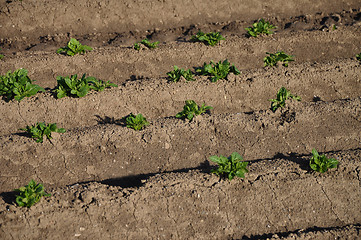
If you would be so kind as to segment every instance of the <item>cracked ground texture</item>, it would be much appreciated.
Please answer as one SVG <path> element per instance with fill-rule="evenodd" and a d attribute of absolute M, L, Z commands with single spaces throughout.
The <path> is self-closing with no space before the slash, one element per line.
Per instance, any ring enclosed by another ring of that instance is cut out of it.
<path fill-rule="evenodd" d="M 27 69 L 30 78 L 47 91 L 19 101 L 0 99 L 0 239 L 260 239 L 361 239 L 361 194 L 361 65 L 355 55 L 361 53 L 361 5 L 359 0 L 329 1 L 290 0 L 198 1 L 144 1 L 126 0 L 88 1 L 21 0 L 0 2 L 0 52 L 4 57 L 0 62 L 0 75 L 21 68 Z M 86 97 L 57 99 L 53 93 L 57 77 L 83 73 L 119 85 L 101 92 L 91 91 Z M 193 71 L 211 61 L 218 62 L 227 59 L 241 71 L 240 75 L 229 74 L 226 78 L 213 83 L 208 76 L 195 75 L 195 81 L 170 82 L 166 75 L 175 66 Z M 227 156 L 237 151 L 249 165 L 245 178 L 236 178 L 230 181 L 210 173 L 216 166 L 208 157 L 215 155 Z M 43 185 L 52 197 L 45 197 L 29 209 L 16 206 L 14 189 L 27 184 L 32 178 Z M 66 134 L 53 133 L 53 140 L 37 143 L 18 129 L 44 121 L 66 129 Z M 338 167 L 322 174 L 311 171 L 309 163 L 313 147 L 320 153 L 339 161 Z M 214 108 L 190 121 L 174 118 L 182 110 L 185 99 Z M 66 45 L 71 36 L 92 47 L 93 51 L 71 57 L 57 54 L 55 50 Z M 262 17 L 277 27 L 273 35 L 249 38 L 244 30 Z M 263 60 L 267 52 L 283 51 L 296 59 L 286 67 L 265 68 Z M 283 109 L 272 112 L 270 99 L 274 99 L 282 86 L 301 98 L 300 102 L 288 101 Z M 213 47 L 189 39 L 200 30 L 204 32 L 220 32 L 226 39 Z M 125 127 L 122 118 L 131 113 L 141 113 L 151 124 L 139 132 Z M 133 44 L 145 38 L 160 42 L 157 49 L 133 50 Z"/>

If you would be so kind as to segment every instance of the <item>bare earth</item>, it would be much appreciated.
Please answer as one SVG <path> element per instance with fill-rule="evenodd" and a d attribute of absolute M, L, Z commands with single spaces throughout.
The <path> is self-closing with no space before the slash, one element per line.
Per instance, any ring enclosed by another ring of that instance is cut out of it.
<path fill-rule="evenodd" d="M 0 100 L 0 239 L 361 239 L 361 63 L 354 57 L 361 52 L 361 4 L 359 0 L 329 1 L 272 1 L 268 0 L 210 1 L 151 1 L 117 0 L 99 1 L 11 0 L 0 2 L 0 53 L 5 56 L 0 62 L 0 75 L 21 68 L 28 69 L 30 78 L 47 90 L 20 102 Z M 82 98 L 56 98 L 51 91 L 56 85 L 56 77 L 82 73 L 118 84 L 118 87 L 90 93 Z M 227 59 L 242 72 L 212 84 L 208 77 L 196 76 L 194 82 L 181 81 L 176 83 L 168 81 L 167 74 L 175 66 L 192 70 L 212 60 L 216 62 Z M 229 156 L 233 152 L 239 152 L 249 164 L 245 179 L 224 180 L 209 172 L 216 165 L 208 160 L 211 155 Z M 14 189 L 27 184 L 32 179 L 43 184 L 52 197 L 46 197 L 29 209 L 16 206 Z M 53 140 L 38 144 L 18 129 L 43 121 L 54 123 L 68 131 L 63 134 L 53 133 Z M 323 174 L 310 171 L 309 162 L 312 148 L 341 162 L 338 167 Z M 174 118 L 188 99 L 214 107 L 211 111 L 190 121 Z M 301 102 L 289 101 L 284 109 L 272 113 L 269 101 L 283 85 L 302 98 Z M 278 27 L 273 35 L 249 39 L 244 28 L 262 17 Z M 287 67 L 263 68 L 263 59 L 267 52 L 283 51 L 296 57 Z M 72 57 L 56 54 L 57 49 L 66 45 L 71 36 L 95 49 L 90 52 Z M 199 31 L 219 31 L 226 39 L 214 47 L 188 41 Z M 140 132 L 125 127 L 120 120 L 131 112 L 143 114 L 151 124 Z M 137 51 L 132 48 L 134 43 L 146 37 L 152 41 L 160 41 L 158 49 Z"/>

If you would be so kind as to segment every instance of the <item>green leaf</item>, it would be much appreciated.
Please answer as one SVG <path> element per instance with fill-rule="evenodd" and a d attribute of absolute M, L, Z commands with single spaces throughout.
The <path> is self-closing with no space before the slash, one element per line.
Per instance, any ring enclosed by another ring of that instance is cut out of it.
<path fill-rule="evenodd" d="M 293 56 L 285 54 L 283 51 L 278 51 L 280 52 L 273 53 L 265 52 L 270 56 L 266 56 L 264 59 L 264 67 L 272 67 L 277 66 L 278 61 L 279 62 L 283 63 L 283 66 L 288 67 L 288 62 L 293 61 L 294 61 Z"/>
<path fill-rule="evenodd" d="M 44 196 L 48 197 L 52 195 L 46 193 L 42 184 L 38 184 L 33 180 L 31 180 L 27 186 L 23 187 L 18 188 L 20 189 L 14 189 L 15 192 L 19 194 L 16 195 L 16 202 L 19 206 L 23 207 L 27 207 L 29 208 L 39 201 L 43 196 Z"/>
<path fill-rule="evenodd" d="M 226 58 L 226 60 L 215 63 L 212 61 L 208 64 L 204 63 L 202 68 L 195 69 L 197 73 L 203 75 L 211 76 L 211 81 L 214 82 L 218 81 L 220 79 L 225 79 L 228 75 L 231 72 L 235 74 L 236 75 L 240 74 L 240 72 L 234 65 L 230 66 L 230 64 Z"/>
<path fill-rule="evenodd" d="M 37 85 L 31 83 L 34 82 L 27 76 L 28 72 L 26 69 L 18 69 L 12 73 L 11 71 L 7 72 L 5 76 L 0 76 L 0 96 L 6 96 L 6 100 L 9 101 L 13 99 L 20 101 L 25 97 L 29 97 L 34 95 L 41 91 L 46 91 L 41 87 Z"/>
<path fill-rule="evenodd" d="M 47 124 L 43 122 L 41 122 L 39 123 L 34 124 L 36 125 L 28 126 L 25 128 L 19 129 L 27 132 L 31 138 L 35 139 L 36 142 L 40 143 L 44 142 L 43 141 L 44 134 L 48 139 L 52 139 L 51 132 L 57 132 L 61 133 L 65 132 L 65 129 L 61 128 L 59 129 L 57 128 L 55 123 L 51 124 Z"/>
<path fill-rule="evenodd" d="M 176 66 L 174 66 L 174 70 L 167 73 L 168 77 L 169 77 L 170 81 L 176 82 L 179 81 L 182 76 L 188 81 L 194 81 L 193 74 L 190 70 L 185 71 L 185 70 Z"/>
<path fill-rule="evenodd" d="M 243 159 L 242 159 L 241 155 L 236 152 L 233 152 L 230 157 L 219 156 L 212 156 L 211 155 L 210 160 L 218 164 L 218 168 L 216 169 L 212 169 L 212 171 L 211 172 L 223 177 L 227 178 L 231 181 L 235 176 L 239 177 L 244 178 L 246 173 L 248 172 L 247 168 L 248 162 L 242 162 Z"/>
<path fill-rule="evenodd" d="M 159 43 L 158 41 L 153 43 L 152 43 L 147 39 L 143 39 L 142 41 L 134 44 L 134 49 L 139 51 L 141 48 L 141 44 L 150 49 L 153 49 L 157 47 Z"/>
<path fill-rule="evenodd" d="M 317 149 L 313 149 L 312 152 L 313 155 L 310 160 L 309 164 L 311 169 L 315 171 L 323 173 L 327 171 L 328 171 L 329 168 L 336 168 L 339 162 L 335 159 L 331 158 L 332 159 L 328 159 L 325 155 L 321 155 L 321 157 L 316 150 Z"/>
<path fill-rule="evenodd" d="M 361 53 L 360 53 L 356 55 L 356 59 L 360 61 L 361 63 Z"/>
<path fill-rule="evenodd" d="M 274 113 L 278 108 L 283 108 L 285 105 L 286 100 L 290 98 L 295 100 L 300 101 L 301 99 L 300 97 L 292 95 L 290 92 L 290 91 L 283 87 L 281 87 L 277 94 L 277 98 L 276 99 L 272 99 L 268 100 L 271 101 L 271 109 Z"/>
<path fill-rule="evenodd" d="M 194 100 L 186 100 L 182 111 L 176 114 L 176 118 L 186 118 L 190 121 L 196 116 L 201 114 L 205 112 L 205 111 L 213 108 L 214 107 L 206 106 L 203 104 L 200 109 Z"/>
<path fill-rule="evenodd" d="M 206 44 L 207 45 L 214 46 L 218 44 L 221 40 L 225 40 L 225 38 L 218 32 L 202 33 L 204 32 L 199 31 L 197 34 L 191 37 L 191 41 L 198 42 L 202 42 Z"/>
<path fill-rule="evenodd" d="M 146 126 L 150 124 L 142 114 L 139 114 L 135 116 L 133 113 L 130 113 L 129 115 L 123 118 L 124 119 L 126 123 L 126 127 L 131 128 L 137 131 L 141 130 Z"/>
<path fill-rule="evenodd" d="M 252 37 L 258 37 L 258 35 L 266 35 L 273 34 L 273 32 L 269 30 L 277 28 L 268 22 L 267 22 L 263 19 L 259 20 L 259 21 L 252 24 L 252 27 L 246 28 L 244 29 L 246 30 L 248 35 Z"/>
<path fill-rule="evenodd" d="M 87 51 L 91 51 L 94 49 L 90 47 L 89 46 L 80 44 L 76 39 L 72 38 L 71 38 L 66 47 L 62 48 L 59 48 L 56 52 L 59 54 L 65 54 L 70 56 L 74 56 L 76 54 L 83 54 Z"/>

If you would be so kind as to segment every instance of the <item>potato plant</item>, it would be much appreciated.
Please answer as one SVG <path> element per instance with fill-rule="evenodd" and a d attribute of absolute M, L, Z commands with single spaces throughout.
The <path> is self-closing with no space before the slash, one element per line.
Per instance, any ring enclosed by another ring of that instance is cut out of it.
<path fill-rule="evenodd" d="M 336 159 L 332 158 L 328 158 L 324 155 L 319 155 L 319 153 L 315 150 L 317 149 L 313 149 L 312 152 L 313 155 L 310 160 L 309 164 L 312 170 L 322 173 L 326 172 L 330 168 L 336 168 L 339 163 Z"/>
<path fill-rule="evenodd" d="M 77 54 L 83 54 L 87 51 L 91 51 L 94 49 L 90 47 L 89 46 L 80 44 L 81 43 L 77 40 L 73 38 L 71 38 L 67 45 L 67 46 L 58 49 L 57 52 L 59 54 L 64 54 L 69 56 L 73 56 Z"/>
<path fill-rule="evenodd" d="M 293 95 L 290 91 L 283 87 L 281 87 L 277 94 L 277 98 L 275 99 L 270 99 L 271 103 L 271 108 L 274 113 L 278 108 L 282 108 L 285 106 L 286 102 L 286 100 L 291 98 L 292 99 L 299 101 L 302 99 L 298 96 Z"/>
<path fill-rule="evenodd" d="M 44 88 L 32 83 L 33 81 L 27 76 L 28 72 L 26 69 L 19 69 L 12 72 L 10 71 L 5 74 L 7 75 L 0 76 L 0 96 L 5 96 L 6 100 L 9 101 L 13 99 L 20 101 L 25 97 L 29 97 L 34 95 L 40 91 L 45 92 Z"/>
<path fill-rule="evenodd" d="M 233 152 L 230 157 L 220 156 L 212 156 L 211 155 L 210 160 L 218 164 L 218 168 L 216 169 L 212 169 L 211 172 L 216 174 L 222 177 L 228 178 L 230 180 L 237 176 L 237 177 L 244 178 L 246 173 L 248 172 L 247 166 L 249 162 L 244 162 L 243 159 L 239 153 L 235 152 Z"/>
<path fill-rule="evenodd" d="M 260 35 L 266 35 L 273 34 L 273 32 L 269 30 L 273 29 L 277 28 L 276 27 L 272 25 L 267 21 L 266 21 L 263 19 L 262 19 L 257 22 L 253 23 L 252 27 L 246 28 L 244 29 L 246 30 L 248 35 L 252 37 L 257 37 Z"/>
<path fill-rule="evenodd" d="M 67 131 L 63 128 L 57 128 L 56 123 L 48 124 L 45 123 L 45 122 L 35 123 L 37 124 L 30 126 L 26 126 L 26 128 L 19 129 L 25 131 L 31 136 L 29 137 L 33 138 L 38 144 L 39 142 L 42 143 L 43 141 L 43 137 L 46 136 L 48 140 L 52 139 L 51 132 L 63 133 Z"/>
<path fill-rule="evenodd" d="M 39 201 L 43 196 L 49 197 L 52 195 L 46 193 L 42 184 L 38 184 L 33 180 L 31 180 L 28 185 L 18 188 L 20 189 L 15 189 L 13 190 L 17 193 L 16 198 L 16 203 L 20 206 L 29 208 Z"/>
<path fill-rule="evenodd" d="M 103 80 L 99 80 L 94 77 L 86 77 L 84 73 L 80 79 L 78 79 L 77 74 L 69 76 L 65 77 L 59 76 L 57 78 L 57 86 L 54 91 L 57 95 L 58 100 L 59 99 L 67 96 L 72 97 L 84 97 L 91 90 L 102 91 L 106 88 L 113 87 L 117 87 L 117 85 L 109 82 L 109 81 L 104 82 Z"/>
<path fill-rule="evenodd" d="M 126 126 L 126 127 L 131 128 L 137 131 L 141 130 L 146 126 L 150 124 L 142 114 L 135 115 L 132 113 L 131 112 L 130 114 L 122 119 L 125 120 Z"/>
<path fill-rule="evenodd" d="M 215 32 L 205 33 L 201 31 L 200 30 L 197 34 L 191 37 L 191 41 L 196 42 L 202 42 L 207 45 L 214 46 L 218 44 L 221 40 L 225 40 L 225 39 L 219 32 Z"/>
<path fill-rule="evenodd" d="M 284 67 L 288 67 L 288 63 L 294 60 L 292 55 L 288 55 L 282 51 L 277 51 L 279 52 L 273 53 L 265 52 L 270 56 L 266 56 L 264 59 L 264 67 L 272 67 L 277 66 L 277 65 L 280 61 Z"/>
<path fill-rule="evenodd" d="M 143 40 L 139 42 L 134 44 L 134 49 L 138 51 L 141 49 L 141 45 L 143 45 L 148 48 L 151 49 L 153 49 L 157 47 L 159 43 L 158 41 L 156 42 L 151 43 L 148 39 L 143 39 Z"/>
<path fill-rule="evenodd" d="M 196 72 L 201 75 L 211 76 L 211 80 L 212 82 L 216 82 L 220 79 L 224 79 L 229 75 L 227 74 L 232 73 L 239 76 L 240 72 L 234 65 L 230 65 L 230 64 L 226 58 L 226 60 L 215 63 L 212 60 L 209 64 L 205 63 L 204 64 L 202 68 L 200 68 L 196 69 Z"/>
<path fill-rule="evenodd" d="M 184 106 L 182 111 L 176 114 L 176 118 L 186 118 L 190 121 L 196 116 L 206 112 L 208 110 L 213 109 L 213 107 L 209 106 L 205 106 L 205 104 L 201 104 L 203 105 L 200 107 L 196 104 L 194 100 L 186 100 L 185 103 L 186 103 Z"/>
<path fill-rule="evenodd" d="M 361 63 L 361 53 L 360 53 L 356 55 L 356 59 L 360 61 Z"/>
<path fill-rule="evenodd" d="M 190 69 L 186 70 L 185 70 L 181 68 L 176 67 L 178 66 L 174 66 L 174 70 L 171 71 L 167 73 L 168 77 L 169 77 L 170 81 L 177 82 L 179 81 L 181 77 L 183 77 L 188 81 L 195 81 L 193 74 Z"/>

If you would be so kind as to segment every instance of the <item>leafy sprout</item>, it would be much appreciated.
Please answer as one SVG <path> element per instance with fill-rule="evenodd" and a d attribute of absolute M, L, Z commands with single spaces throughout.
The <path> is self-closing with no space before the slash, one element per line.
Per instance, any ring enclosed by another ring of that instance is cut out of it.
<path fill-rule="evenodd" d="M 360 61 L 361 63 L 361 53 L 360 53 L 356 55 L 356 59 Z"/>
<path fill-rule="evenodd" d="M 266 35 L 273 34 L 273 32 L 269 30 L 273 29 L 277 28 L 276 27 L 272 25 L 267 21 L 266 21 L 263 19 L 262 19 L 257 22 L 253 23 L 252 27 L 246 28 L 244 29 L 247 31 L 248 35 L 254 37 L 258 37 L 258 35 Z"/>
<path fill-rule="evenodd" d="M 235 152 L 233 152 L 230 157 L 220 156 L 212 156 L 211 155 L 210 160 L 218 164 L 218 168 L 216 169 L 212 169 L 211 172 L 216 174 L 219 176 L 227 178 L 231 180 L 236 176 L 241 178 L 245 178 L 245 173 L 249 172 L 247 168 L 248 162 L 244 162 L 243 159 L 239 153 Z"/>
<path fill-rule="evenodd" d="M 65 77 L 59 76 L 56 78 L 58 83 L 56 88 L 53 92 L 57 93 L 57 97 L 58 99 L 62 98 L 66 96 L 79 97 L 84 97 L 91 90 L 99 91 L 103 91 L 106 88 L 113 87 L 117 87 L 117 85 L 112 83 L 108 81 L 99 80 L 94 77 L 86 77 L 86 74 L 83 74 L 81 78 L 79 80 L 76 73 L 75 75 L 71 75 L 70 77 Z"/>
<path fill-rule="evenodd" d="M 205 106 L 205 104 L 201 104 L 203 105 L 200 107 L 192 100 L 186 100 L 185 103 L 186 103 L 184 106 L 182 111 L 176 114 L 176 118 L 186 118 L 190 121 L 196 116 L 206 112 L 208 110 L 213 109 L 213 107 L 209 106 Z"/>
<path fill-rule="evenodd" d="M 42 144 L 44 135 L 50 140 L 51 139 L 52 139 L 51 132 L 63 133 L 67 131 L 63 128 L 57 128 L 56 123 L 50 124 L 46 124 L 45 122 L 35 123 L 37 124 L 30 126 L 26 126 L 26 128 L 19 129 L 26 131 L 30 136 L 32 138 L 38 143 L 41 142 Z"/>
<path fill-rule="evenodd" d="M 222 40 L 225 40 L 225 38 L 218 32 L 203 33 L 202 31 L 199 31 L 197 34 L 191 37 L 191 41 L 196 42 L 202 42 L 206 44 L 211 46 L 215 46 L 217 44 Z"/>
<path fill-rule="evenodd" d="M 141 130 L 146 126 L 150 124 L 142 114 L 135 115 L 132 113 L 129 114 L 129 115 L 123 118 L 124 120 L 125 118 L 126 127 L 131 128 L 137 131 Z"/>
<path fill-rule="evenodd" d="M 87 80 L 90 85 L 90 89 L 97 91 L 102 91 L 106 88 L 114 87 L 118 87 L 119 86 L 115 84 L 110 82 L 111 81 L 105 81 L 97 79 L 94 77 L 88 77 Z"/>
<path fill-rule="evenodd" d="M 196 72 L 202 75 L 206 75 L 211 76 L 211 81 L 214 82 L 218 81 L 220 79 L 224 79 L 229 75 L 227 74 L 232 73 L 239 76 L 240 72 L 234 65 L 230 65 L 230 64 L 226 58 L 226 60 L 215 63 L 212 61 L 208 64 L 204 63 L 203 67 L 201 68 L 196 69 Z"/>
<path fill-rule="evenodd" d="M 5 76 L 0 76 L 0 96 L 5 96 L 7 101 L 14 99 L 20 101 L 25 97 L 29 97 L 35 95 L 38 91 L 46 92 L 43 88 L 37 85 L 32 83 L 33 81 L 27 76 L 28 72 L 26 69 L 18 69 L 12 73 L 11 71 L 7 72 Z"/>
<path fill-rule="evenodd" d="M 271 103 L 271 108 L 274 113 L 278 108 L 282 108 L 285 106 L 286 102 L 286 100 L 290 98 L 295 100 L 299 101 L 302 99 L 298 96 L 292 95 L 290 91 L 283 87 L 281 87 L 277 94 L 277 98 L 275 99 L 270 99 Z"/>
<path fill-rule="evenodd" d="M 66 96 L 83 97 L 87 94 L 90 88 L 88 82 L 87 78 L 84 76 L 87 74 L 83 74 L 83 76 L 79 79 L 77 78 L 77 74 L 73 75 L 69 76 L 71 77 L 66 77 L 58 76 L 56 79 L 58 84 L 56 89 L 55 90 L 58 99 L 62 98 Z"/>
<path fill-rule="evenodd" d="M 279 52 L 273 53 L 265 52 L 270 56 L 266 56 L 264 59 L 264 67 L 268 67 L 267 66 L 271 67 L 276 66 L 278 62 L 281 62 L 283 66 L 288 67 L 288 63 L 294 60 L 292 55 L 288 55 L 282 51 L 277 51 Z"/>
<path fill-rule="evenodd" d="M 174 66 L 174 70 L 171 71 L 167 73 L 168 76 L 171 81 L 175 82 L 179 81 L 181 77 L 183 77 L 188 81 L 193 81 L 195 80 L 193 76 L 193 74 L 189 68 L 189 70 L 185 70 L 176 66 Z"/>
<path fill-rule="evenodd" d="M 159 41 L 151 43 L 148 39 L 143 39 L 142 41 L 134 44 L 134 49 L 139 51 L 141 49 L 141 45 L 143 45 L 148 48 L 151 49 L 153 49 L 157 47 L 159 43 Z"/>
<path fill-rule="evenodd" d="M 4 55 L 2 54 L 0 54 L 0 60 L 4 58 Z M 0 49 L 1 51 L 1 47 Z"/>
<path fill-rule="evenodd" d="M 336 159 L 332 158 L 328 158 L 324 155 L 319 155 L 319 153 L 315 150 L 317 149 L 313 149 L 312 152 L 313 156 L 311 158 L 309 163 L 312 170 L 323 173 L 327 171 L 328 171 L 329 168 L 336 168 L 339 163 Z"/>
<path fill-rule="evenodd" d="M 27 186 L 18 188 L 20 189 L 18 189 L 13 190 L 17 193 L 16 198 L 16 202 L 19 206 L 23 207 L 27 207 L 29 208 L 39 201 L 43 196 L 49 197 L 52 194 L 47 194 L 44 190 L 44 188 L 42 184 L 38 184 L 33 180 L 31 180 Z"/>
<path fill-rule="evenodd" d="M 89 46 L 80 44 L 76 39 L 72 38 L 71 38 L 66 47 L 60 48 L 57 51 L 58 54 L 65 54 L 70 56 L 74 56 L 76 54 L 83 54 L 87 51 L 91 51 L 94 49 L 90 47 Z"/>

